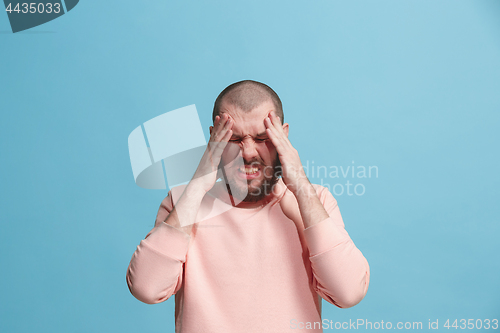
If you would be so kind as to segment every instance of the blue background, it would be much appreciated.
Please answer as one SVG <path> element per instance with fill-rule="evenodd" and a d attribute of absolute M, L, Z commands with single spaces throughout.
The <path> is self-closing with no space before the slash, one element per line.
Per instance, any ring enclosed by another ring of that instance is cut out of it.
<path fill-rule="evenodd" d="M 299 152 L 303 163 L 328 166 L 378 166 L 379 175 L 368 179 L 322 179 L 331 183 L 363 183 L 367 191 L 361 196 L 337 195 L 347 230 L 370 263 L 372 276 L 367 297 L 352 309 L 339 309 L 323 301 L 323 317 L 335 321 L 366 319 L 373 322 L 421 321 L 426 329 L 429 320 L 439 319 L 440 331 L 446 319 L 500 319 L 499 200 L 500 50 L 500 2 L 496 1 L 270 1 L 81 1 L 70 13 L 34 29 L 12 35 L 6 13 L 0 15 L 0 89 L 1 131 L 0 332 L 174 332 L 174 298 L 157 305 L 142 304 L 129 293 L 124 275 L 135 248 L 153 226 L 156 213 L 165 191 L 141 189 L 133 181 L 126 138 L 133 129 L 159 114 L 195 103 L 207 138 L 214 98 L 227 84 L 247 78 L 270 84 L 283 100 L 286 121 L 290 124 L 290 139 Z"/>

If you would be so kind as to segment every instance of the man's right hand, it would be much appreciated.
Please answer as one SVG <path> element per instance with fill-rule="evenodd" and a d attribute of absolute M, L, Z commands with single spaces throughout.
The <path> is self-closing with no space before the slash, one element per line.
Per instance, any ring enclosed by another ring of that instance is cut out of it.
<path fill-rule="evenodd" d="M 196 220 L 196 216 L 204 196 L 216 184 L 218 173 L 218 169 L 223 151 L 232 135 L 232 128 L 234 121 L 229 115 L 225 114 L 215 117 L 214 126 L 210 126 L 210 139 L 196 171 L 192 179 L 176 203 L 175 201 L 173 211 L 169 214 L 164 222 L 185 232 L 191 236 L 193 225 Z"/>
<path fill-rule="evenodd" d="M 196 171 L 189 185 L 191 190 L 198 191 L 204 195 L 206 193 L 213 187 L 218 177 L 218 169 L 221 159 L 222 154 L 228 142 L 232 135 L 232 127 L 235 121 L 227 114 L 223 112 L 222 116 L 215 116 L 214 126 L 210 126 L 210 139 Z"/>

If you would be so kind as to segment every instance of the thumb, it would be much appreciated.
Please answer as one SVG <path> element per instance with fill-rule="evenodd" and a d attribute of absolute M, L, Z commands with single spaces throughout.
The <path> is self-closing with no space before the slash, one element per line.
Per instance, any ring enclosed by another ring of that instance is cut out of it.
<path fill-rule="evenodd" d="M 294 222 L 298 229 L 303 229 L 303 222 L 300 213 L 300 211 L 297 200 L 290 190 L 287 189 L 284 195 L 280 201 L 280 206 L 285 216 Z"/>

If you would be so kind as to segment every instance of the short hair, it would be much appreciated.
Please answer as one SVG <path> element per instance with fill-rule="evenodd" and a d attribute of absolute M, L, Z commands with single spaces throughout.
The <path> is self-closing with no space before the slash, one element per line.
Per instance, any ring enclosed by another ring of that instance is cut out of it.
<path fill-rule="evenodd" d="M 223 101 L 225 101 L 230 104 L 236 106 L 244 112 L 249 112 L 268 100 L 272 101 L 275 107 L 275 113 L 280 117 L 282 125 L 284 122 L 284 115 L 281 100 L 275 91 L 267 85 L 263 83 L 251 80 L 244 80 L 232 84 L 225 88 L 219 95 L 215 101 L 213 110 L 212 119 L 214 122 L 216 116 L 220 114 L 220 108 Z"/>

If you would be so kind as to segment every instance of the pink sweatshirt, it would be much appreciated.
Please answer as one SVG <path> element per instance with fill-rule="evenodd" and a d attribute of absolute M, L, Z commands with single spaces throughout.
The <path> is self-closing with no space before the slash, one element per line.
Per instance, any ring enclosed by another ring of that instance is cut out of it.
<path fill-rule="evenodd" d="M 177 333 L 235 333 L 256 332 L 263 333 L 296 332 L 300 323 L 321 322 L 321 300 L 318 295 L 330 303 L 342 308 L 354 306 L 365 296 L 369 283 L 369 266 L 363 255 L 356 247 L 347 233 L 336 201 L 327 189 L 318 185 L 314 185 L 321 201 L 330 217 L 304 230 L 285 215 L 284 195 L 293 196 L 289 190 L 284 190 L 265 206 L 253 209 L 234 208 L 208 195 L 203 200 L 200 210 L 224 212 L 200 221 L 191 236 L 163 222 L 173 207 L 173 203 L 182 192 L 182 188 L 174 188 L 162 202 L 156 220 L 155 226 L 141 242 L 134 253 L 127 271 L 127 283 L 132 294 L 141 301 L 150 304 L 163 302 L 175 293 L 175 320 Z M 307 332 L 323 332 L 317 327 Z"/>

